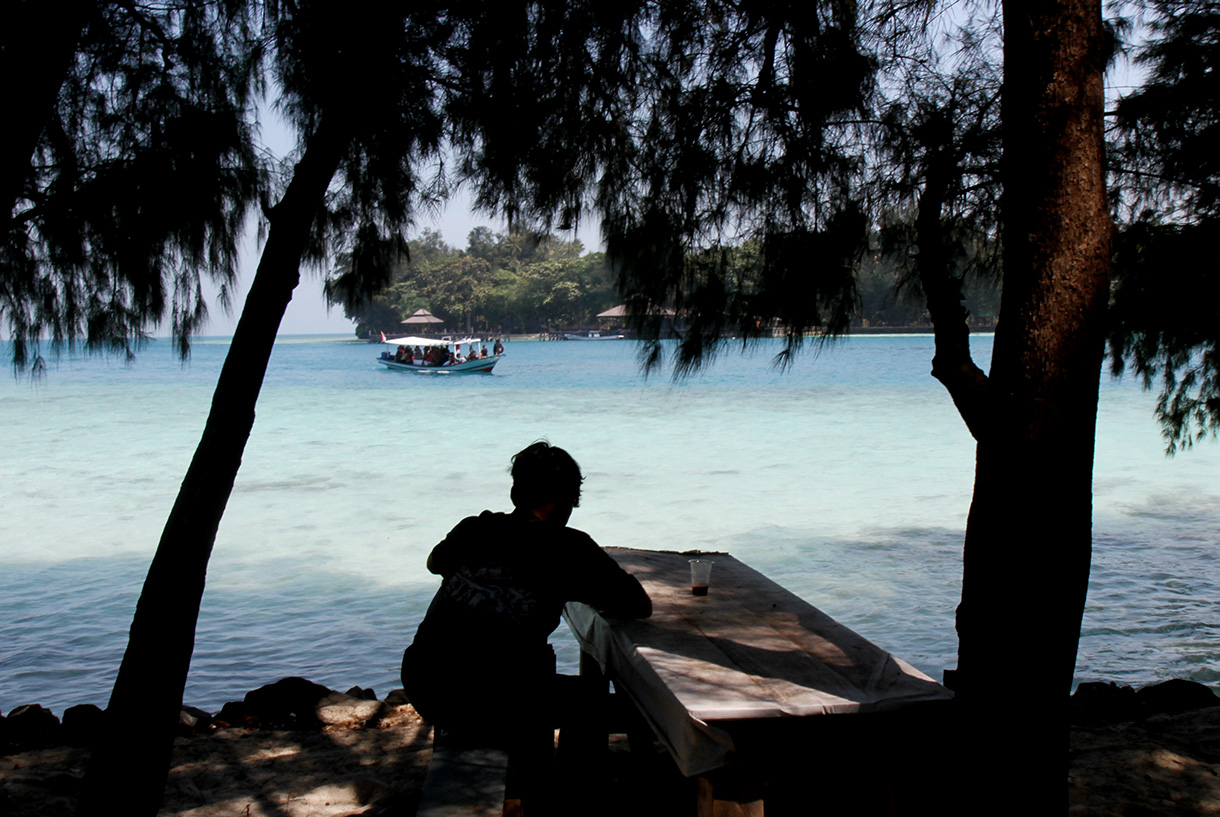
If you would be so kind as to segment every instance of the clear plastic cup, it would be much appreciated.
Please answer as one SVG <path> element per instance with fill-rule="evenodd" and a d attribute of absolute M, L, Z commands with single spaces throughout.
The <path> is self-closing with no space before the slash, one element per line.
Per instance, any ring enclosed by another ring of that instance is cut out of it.
<path fill-rule="evenodd" d="M 710 581 L 710 573 L 715 561 L 706 559 L 689 559 L 691 574 L 691 591 L 693 595 L 700 596 L 704 596 L 708 594 L 708 589 Z"/>

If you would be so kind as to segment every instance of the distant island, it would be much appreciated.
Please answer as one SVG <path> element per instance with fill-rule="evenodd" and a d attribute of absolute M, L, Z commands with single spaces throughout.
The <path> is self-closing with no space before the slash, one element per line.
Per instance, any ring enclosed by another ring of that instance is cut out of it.
<path fill-rule="evenodd" d="M 616 276 L 602 252 L 586 252 L 581 241 L 566 241 L 555 236 L 495 232 L 484 226 L 471 230 L 465 250 L 447 244 L 437 231 L 428 230 L 408 244 L 410 256 L 392 269 L 389 285 L 370 301 L 344 307 L 345 316 L 355 322 L 355 335 L 363 339 L 419 333 L 421 328 L 404 326 L 404 322 L 422 308 L 440 321 L 427 328 L 433 333 L 473 333 L 485 336 L 531 335 L 557 338 L 566 333 L 599 332 L 632 335 L 615 286 Z M 858 311 L 851 330 L 863 334 L 930 332 L 933 328 L 921 293 L 906 282 L 899 263 L 883 254 L 872 254 L 863 259 L 857 278 Z M 967 279 L 963 288 L 972 329 L 983 331 L 994 329 L 999 306 L 998 281 Z M 335 277 L 342 275 L 351 265 L 351 256 L 339 256 Z M 681 315 L 673 316 L 674 328 L 681 332 Z M 754 249 L 746 245 L 738 251 L 747 254 Z"/>

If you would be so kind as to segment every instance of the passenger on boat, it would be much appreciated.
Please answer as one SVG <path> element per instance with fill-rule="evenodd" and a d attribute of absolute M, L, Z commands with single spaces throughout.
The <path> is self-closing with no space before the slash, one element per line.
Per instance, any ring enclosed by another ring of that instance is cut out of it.
<path fill-rule="evenodd" d="M 395 356 L 395 361 L 401 363 L 406 362 L 405 357 L 406 355 L 405 346 L 400 344 L 397 348 Z"/>
<path fill-rule="evenodd" d="M 493 355 L 499 355 L 503 353 L 504 349 L 501 339 L 497 338 L 494 344 L 493 351 Z"/>
<path fill-rule="evenodd" d="M 480 358 L 488 358 L 488 353 L 487 348 L 485 344 L 483 344 L 480 351 Z"/>

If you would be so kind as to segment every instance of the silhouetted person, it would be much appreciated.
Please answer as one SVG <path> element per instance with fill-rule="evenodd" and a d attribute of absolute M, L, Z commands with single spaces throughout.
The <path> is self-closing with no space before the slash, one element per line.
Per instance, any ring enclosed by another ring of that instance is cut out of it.
<path fill-rule="evenodd" d="M 578 506 L 582 479 L 579 466 L 565 450 L 537 441 L 512 458 L 512 513 L 485 512 L 462 520 L 430 554 L 427 568 L 444 579 L 403 659 L 402 678 L 409 699 L 424 718 L 454 735 L 489 739 L 516 748 L 526 747 L 535 758 L 550 751 L 552 729 L 572 716 L 583 695 L 579 678 L 555 674 L 555 655 L 548 641 L 567 601 L 582 601 L 612 616 L 638 618 L 651 616 L 652 604 L 645 590 L 585 533 L 565 526 L 574 507 Z"/>

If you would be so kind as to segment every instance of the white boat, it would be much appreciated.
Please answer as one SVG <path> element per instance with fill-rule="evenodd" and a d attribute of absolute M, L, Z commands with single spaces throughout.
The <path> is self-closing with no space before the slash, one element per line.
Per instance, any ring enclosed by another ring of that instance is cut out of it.
<path fill-rule="evenodd" d="M 408 371 L 420 374 L 439 375 L 477 373 L 483 374 L 490 373 L 503 354 L 489 356 L 485 358 L 477 358 L 454 364 L 431 365 L 420 362 L 407 363 L 396 360 L 394 352 L 384 351 L 376 361 L 392 370 Z M 479 338 L 440 339 L 416 336 L 384 339 L 384 343 L 392 347 L 402 346 L 427 348 L 432 347 L 442 347 L 447 348 L 482 343 Z"/>
<path fill-rule="evenodd" d="M 599 332 L 590 332 L 586 334 L 568 334 L 566 332 L 563 336 L 564 340 L 579 341 L 594 341 L 617 340 L 625 339 L 625 335 L 619 334 L 603 334 Z"/>

